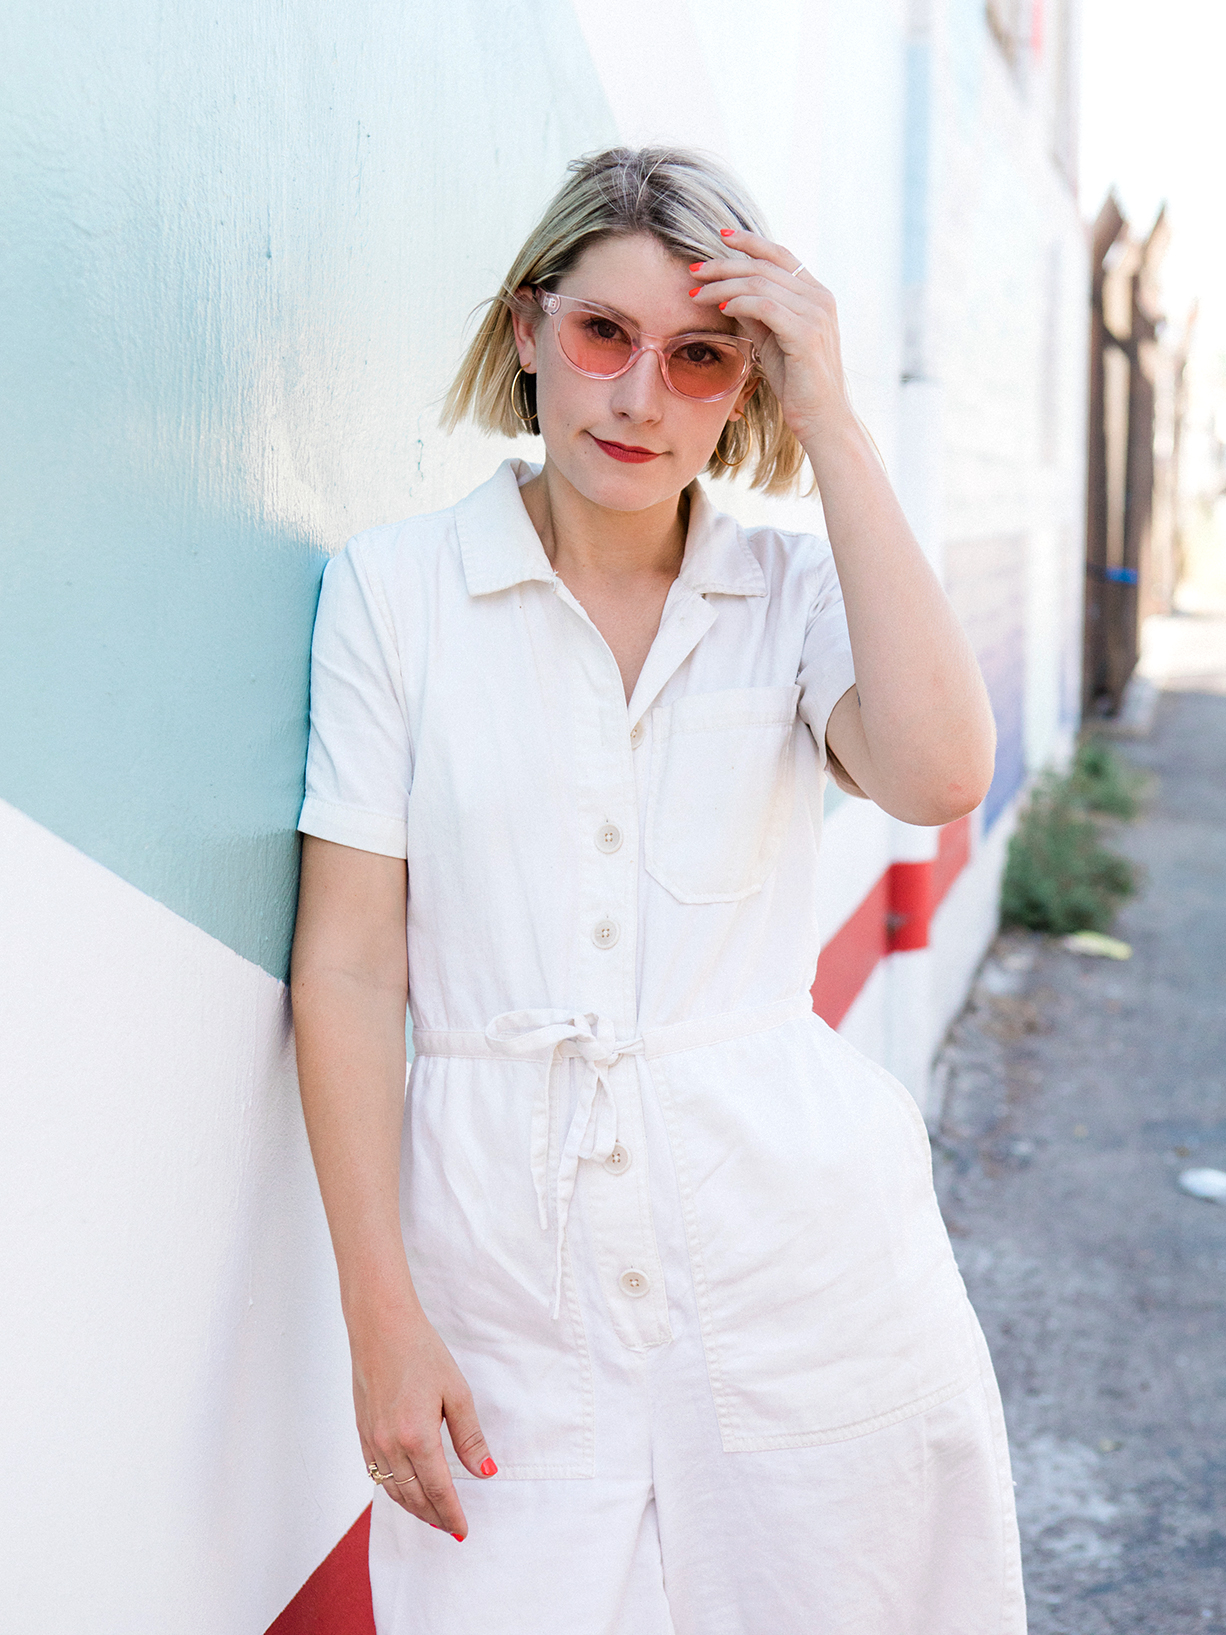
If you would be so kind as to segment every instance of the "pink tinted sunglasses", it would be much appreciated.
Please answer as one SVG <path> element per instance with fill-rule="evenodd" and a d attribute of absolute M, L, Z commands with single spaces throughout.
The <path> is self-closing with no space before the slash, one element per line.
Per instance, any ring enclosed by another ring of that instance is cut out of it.
<path fill-rule="evenodd" d="M 629 319 L 607 307 L 535 287 L 533 294 L 544 312 L 553 318 L 556 337 L 564 359 L 578 372 L 590 378 L 612 380 L 628 372 L 644 351 L 656 353 L 665 383 L 675 394 L 693 401 L 714 402 L 729 395 L 741 385 L 760 359 L 756 347 L 747 338 L 722 332 L 691 332 L 669 338 L 642 333 Z"/>

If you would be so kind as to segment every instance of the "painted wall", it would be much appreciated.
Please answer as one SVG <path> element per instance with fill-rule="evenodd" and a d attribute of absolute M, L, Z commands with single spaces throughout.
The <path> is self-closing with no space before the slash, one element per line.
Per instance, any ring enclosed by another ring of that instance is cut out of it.
<path fill-rule="evenodd" d="M 487 475 L 502 451 L 478 437 L 442 438 L 434 417 L 472 306 L 489 291 L 570 157 L 616 136 L 611 115 L 570 6 L 545 0 L 489 6 L 284 3 L 150 6 L 127 0 L 19 4 L 5 24 L 0 490 L 6 534 L 0 584 L 0 1021 L 7 1096 L 0 1190 L 0 1254 L 6 1266 L 0 1629 L 43 1635 L 86 1626 L 102 1635 L 255 1635 L 265 1630 L 370 1499 L 354 1432 L 335 1279 L 297 1107 L 283 983 L 294 900 L 310 625 L 324 557 L 358 527 L 446 503 Z"/>
<path fill-rule="evenodd" d="M 442 7 L 384 4 L 148 5 L 132 0 L 10 6 L 6 35 L 3 323 L 0 336 L 7 416 L 0 456 L 8 540 L 0 605 L 0 795 L 275 976 L 284 975 L 294 896 L 308 636 L 323 557 L 359 527 L 446 503 L 493 464 L 494 453 L 471 438 L 442 439 L 432 406 L 449 379 L 469 310 L 497 284 L 506 257 L 573 152 L 610 140 L 615 130 L 569 5 L 542 0 L 501 5 L 497 44 L 478 0 Z"/>
<path fill-rule="evenodd" d="M 435 415 L 473 307 L 490 292 L 572 155 L 614 141 L 677 140 L 714 149 L 740 170 L 786 241 L 838 295 L 849 381 L 924 545 L 977 631 L 1011 757 L 995 809 L 969 825 L 967 864 L 943 882 L 923 938 L 893 953 L 883 922 L 890 882 L 941 869 L 951 844 L 831 792 L 820 911 L 826 937 L 856 975 L 837 1020 L 848 1035 L 895 1068 L 923 1102 L 930 1058 L 993 928 L 996 883 L 1020 775 L 1062 749 L 1075 696 L 1082 255 L 1074 207 L 1043 146 L 1045 67 L 1023 86 L 997 58 L 977 2 L 762 0 L 750 19 L 729 0 L 502 0 L 502 4 L 185 4 L 19 2 L 10 8 L 5 55 L 0 490 L 7 534 L 0 577 L 0 902 L 4 916 L 0 1025 L 13 1094 L 0 1180 L 0 1256 L 17 1266 L 1 1369 L 6 1488 L 0 1608 L 20 1635 L 55 1635 L 84 1623 L 104 1635 L 260 1635 L 287 1606 L 277 1635 L 314 1629 L 319 1606 L 349 1635 L 368 1627 L 353 1595 L 368 1486 L 356 1447 L 333 1271 L 296 1102 L 283 980 L 293 908 L 310 624 L 322 561 L 357 528 L 446 504 L 487 475 L 506 450 L 497 440 L 439 434 Z M 766 501 L 726 482 L 715 497 L 738 516 L 820 529 L 816 500 Z M 341 1572 L 298 1589 L 346 1533 Z M 67 1460 L 91 1476 L 85 1503 L 61 1473 Z"/>

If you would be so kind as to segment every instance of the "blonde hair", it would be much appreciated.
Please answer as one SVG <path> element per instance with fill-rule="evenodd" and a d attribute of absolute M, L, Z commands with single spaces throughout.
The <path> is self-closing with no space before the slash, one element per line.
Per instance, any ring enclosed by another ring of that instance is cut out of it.
<path fill-rule="evenodd" d="M 734 226 L 765 236 L 765 225 L 759 211 L 739 183 L 710 158 L 688 150 L 664 148 L 615 148 L 571 162 L 567 179 L 520 250 L 497 295 L 486 303 L 488 309 L 445 398 L 440 421 L 448 431 L 468 416 L 485 430 L 513 437 L 527 430 L 538 432 L 535 377 L 525 374 L 511 400 L 519 365 L 511 314 L 540 316 L 538 308 L 518 293 L 525 286 L 551 287 L 572 269 L 589 246 L 608 237 L 647 233 L 685 263 L 730 254 L 720 226 Z M 715 477 L 745 461 L 754 487 L 771 494 L 794 491 L 804 458 L 804 449 L 785 424 L 778 399 L 760 372 L 756 391 L 742 407 L 742 421 L 726 424 L 705 471 Z"/>

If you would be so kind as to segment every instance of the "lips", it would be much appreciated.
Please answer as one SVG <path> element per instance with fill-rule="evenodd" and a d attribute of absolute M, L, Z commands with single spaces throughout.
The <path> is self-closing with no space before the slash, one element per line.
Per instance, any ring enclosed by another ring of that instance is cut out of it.
<path fill-rule="evenodd" d="M 626 445 L 601 439 L 589 433 L 599 448 L 609 456 L 624 463 L 645 463 L 659 457 L 659 451 L 653 451 L 639 447 Z"/>

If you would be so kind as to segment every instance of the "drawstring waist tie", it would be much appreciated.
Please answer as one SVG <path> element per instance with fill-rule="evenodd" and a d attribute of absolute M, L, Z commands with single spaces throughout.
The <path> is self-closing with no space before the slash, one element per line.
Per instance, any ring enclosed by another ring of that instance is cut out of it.
<path fill-rule="evenodd" d="M 483 1032 L 450 1030 L 413 1030 L 416 1055 L 480 1059 L 537 1059 L 543 1070 L 534 1101 L 531 1130 L 531 1169 L 541 1228 L 548 1231 L 548 1150 L 553 1111 L 552 1088 L 553 1066 L 558 1059 L 580 1059 L 584 1068 L 576 1105 L 561 1149 L 555 1186 L 555 1259 L 552 1315 L 556 1319 L 560 1313 L 563 1254 L 580 1159 L 607 1161 L 617 1143 L 617 1112 L 608 1077 L 619 1062 L 633 1056 L 654 1057 L 737 1039 L 813 1013 L 808 994 L 763 1007 L 658 1027 L 629 1040 L 617 1040 L 613 1023 L 598 1014 L 539 1009 L 505 1012 L 491 1020 Z"/>

